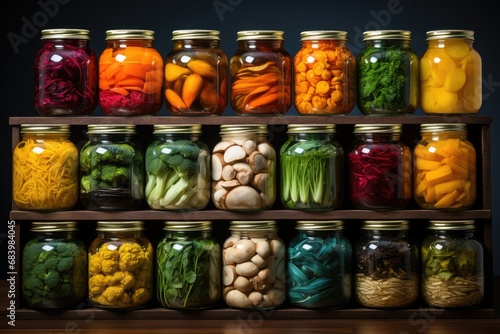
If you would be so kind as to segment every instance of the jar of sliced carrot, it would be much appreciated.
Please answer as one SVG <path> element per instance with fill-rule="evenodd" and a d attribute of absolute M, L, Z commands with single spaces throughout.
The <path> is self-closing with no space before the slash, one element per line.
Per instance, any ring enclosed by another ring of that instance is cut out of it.
<path fill-rule="evenodd" d="M 89 44 L 89 30 L 83 29 L 44 29 L 41 34 L 42 45 L 36 56 L 34 66 L 34 87 L 35 91 L 34 100 L 35 108 L 41 116 L 60 116 L 89 115 L 93 113 L 98 104 L 98 76 L 97 57 Z"/>
<path fill-rule="evenodd" d="M 351 112 L 356 103 L 355 86 L 355 58 L 347 47 L 347 31 L 303 31 L 301 35 L 301 48 L 294 57 L 294 104 L 300 115 L 332 115 L 347 114 Z"/>
<path fill-rule="evenodd" d="M 231 108 L 239 115 L 251 115 L 255 114 L 266 115 L 286 114 L 291 106 L 292 74 L 292 58 L 284 47 L 284 35 L 283 31 L 267 30 L 253 30 L 251 31 L 238 31 L 237 36 L 238 47 L 230 61 L 230 77 L 231 81 L 230 96 Z"/>
<path fill-rule="evenodd" d="M 148 30 L 128 30 L 107 30 L 106 35 L 107 46 L 99 57 L 99 103 L 105 115 L 119 116 L 156 115 L 159 111 L 163 102 L 163 60 L 161 55 L 154 47 L 154 31 Z"/>
<path fill-rule="evenodd" d="M 21 140 L 16 146 L 13 153 L 13 201 L 19 210 L 71 210 L 78 200 L 78 149 L 70 139 L 70 125 L 59 125 L 21 124 Z"/>
<path fill-rule="evenodd" d="M 227 105 L 228 91 L 228 62 L 227 57 L 220 47 L 220 32 L 216 30 L 209 30 L 198 29 L 194 30 L 176 30 L 172 32 L 173 47 L 165 59 L 165 103 L 168 110 L 172 115 L 219 115 L 224 112 Z"/>
<path fill-rule="evenodd" d="M 480 54 L 473 48 L 474 32 L 469 30 L 436 30 L 426 32 L 428 48 L 420 60 L 420 107 L 427 114 L 474 114 L 478 112 L 482 103 L 482 66 Z"/>
<path fill-rule="evenodd" d="M 424 124 L 420 125 L 421 139 L 414 148 L 414 198 L 421 208 L 428 209 L 460 210 L 469 208 L 475 203 L 477 186 L 476 175 L 476 152 L 474 147 L 467 137 L 467 131 L 466 124 L 441 124 Z"/>

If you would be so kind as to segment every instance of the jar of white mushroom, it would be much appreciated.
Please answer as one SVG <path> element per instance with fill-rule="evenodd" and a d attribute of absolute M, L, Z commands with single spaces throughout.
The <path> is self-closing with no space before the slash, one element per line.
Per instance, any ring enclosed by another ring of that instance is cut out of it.
<path fill-rule="evenodd" d="M 223 244 L 223 271 L 222 275 L 223 287 L 223 299 L 228 307 L 240 309 L 272 309 L 280 306 L 286 300 L 286 251 L 284 243 L 278 235 L 275 221 L 232 221 L 230 225 L 231 235 Z"/>
<path fill-rule="evenodd" d="M 220 130 L 221 141 L 213 149 L 211 158 L 212 192 L 212 200 L 217 209 L 225 210 L 248 211 L 268 209 L 273 206 L 276 196 L 276 153 L 274 148 L 267 139 L 268 133 L 267 125 L 221 125 Z"/>

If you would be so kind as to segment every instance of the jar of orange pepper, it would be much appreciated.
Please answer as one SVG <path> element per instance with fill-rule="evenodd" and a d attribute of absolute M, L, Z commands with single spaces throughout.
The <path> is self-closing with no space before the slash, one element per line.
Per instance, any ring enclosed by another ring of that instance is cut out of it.
<path fill-rule="evenodd" d="M 176 30 L 172 32 L 173 47 L 165 59 L 165 89 L 166 107 L 172 115 L 219 115 L 223 113 L 227 105 L 228 91 L 228 62 L 227 57 L 220 47 L 220 32 L 216 30 L 209 30 L 198 29 L 194 30 Z"/>
<path fill-rule="evenodd" d="M 162 88 L 163 84 L 163 60 L 161 54 L 153 47 L 154 31 L 148 30 L 130 30 L 107 30 L 106 35 L 107 46 L 99 57 L 99 103 L 105 115 L 120 116 L 149 115 L 156 115 L 159 111 L 163 102 Z"/>
<path fill-rule="evenodd" d="M 314 114 L 319 115 L 332 115 L 347 114 L 351 112 L 356 103 L 355 86 L 355 58 L 347 47 L 347 31 L 305 31 L 300 33 L 302 46 L 294 58 L 294 74 L 295 80 L 294 84 L 295 94 L 294 103 L 299 114 L 306 115 Z"/>
<path fill-rule="evenodd" d="M 49 125 L 21 124 L 21 140 L 16 146 L 13 153 L 13 201 L 19 210 L 33 210 L 37 211 L 66 210 L 72 209 L 78 199 L 79 193 L 78 168 L 79 164 L 78 149 L 70 139 L 70 125 Z"/>
<path fill-rule="evenodd" d="M 436 30 L 426 32 L 428 47 L 420 61 L 420 105 L 425 114 L 474 114 L 478 112 L 482 103 L 482 64 L 480 54 L 473 48 L 474 32 L 469 30 Z"/>
<path fill-rule="evenodd" d="M 476 155 L 475 148 L 467 138 L 467 131 L 466 124 L 439 124 L 424 124 L 420 125 L 421 139 L 414 148 L 414 197 L 418 205 L 424 209 L 446 209 L 451 210 L 468 209 L 473 205 L 476 199 Z"/>
<path fill-rule="evenodd" d="M 230 61 L 230 77 L 231 81 L 230 96 L 230 102 L 233 110 L 239 115 L 250 115 L 254 114 L 267 115 L 286 114 L 291 106 L 292 64 L 292 58 L 284 47 L 284 32 L 272 30 L 253 30 L 251 31 L 238 31 L 237 36 L 238 47 Z"/>

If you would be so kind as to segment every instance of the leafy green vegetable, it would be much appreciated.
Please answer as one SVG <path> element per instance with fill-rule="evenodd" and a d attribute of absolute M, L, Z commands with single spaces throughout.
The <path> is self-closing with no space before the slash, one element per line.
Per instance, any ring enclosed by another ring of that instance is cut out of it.
<path fill-rule="evenodd" d="M 358 106 L 363 110 L 370 113 L 374 111 L 397 113 L 407 113 L 408 100 L 409 72 L 408 74 L 409 62 L 408 56 L 398 47 L 394 46 L 383 50 L 375 47 L 368 47 L 360 54 L 357 68 L 358 98 Z"/>
<path fill-rule="evenodd" d="M 204 308 L 213 306 L 218 299 L 220 294 L 220 245 L 211 239 L 197 239 L 191 240 L 181 235 L 174 235 L 170 238 L 165 238 L 161 240 L 157 247 L 157 296 L 158 300 L 163 306 L 173 308 Z"/>
<path fill-rule="evenodd" d="M 331 209 L 340 206 L 343 198 L 343 183 L 338 179 L 343 173 L 343 151 L 341 147 L 335 148 L 330 145 L 324 140 L 312 139 L 313 140 L 301 141 L 292 144 L 291 142 L 285 144 L 282 148 L 280 153 L 281 165 L 281 198 L 284 206 L 288 208 L 323 209 Z"/>

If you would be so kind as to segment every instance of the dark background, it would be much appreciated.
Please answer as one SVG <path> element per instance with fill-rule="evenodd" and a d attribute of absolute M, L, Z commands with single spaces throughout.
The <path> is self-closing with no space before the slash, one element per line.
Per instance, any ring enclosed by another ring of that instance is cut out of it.
<path fill-rule="evenodd" d="M 1 252 L 6 255 L 5 240 L 11 204 L 11 130 L 8 120 L 9 116 L 39 116 L 33 105 L 33 62 L 40 45 L 40 30 L 51 28 L 85 28 L 91 31 L 91 48 L 99 55 L 105 47 L 105 31 L 111 29 L 150 29 L 155 31 L 155 47 L 164 57 L 172 47 L 171 36 L 173 29 L 215 29 L 221 31 L 221 47 L 229 58 L 236 49 L 236 33 L 241 30 L 260 29 L 284 30 L 285 34 L 285 47 L 292 56 L 300 49 L 300 31 L 328 29 L 348 31 L 349 36 L 348 46 L 355 56 L 363 49 L 362 32 L 366 30 L 387 29 L 403 29 L 412 31 L 412 48 L 420 57 L 426 49 L 425 33 L 430 30 L 443 29 L 469 29 L 475 31 L 474 47 L 481 54 L 483 62 L 483 105 L 478 115 L 489 115 L 495 117 L 491 129 L 491 144 L 493 204 L 493 247 L 494 275 L 500 275 L 500 223 L 495 206 L 500 195 L 500 178 L 496 172 L 500 167 L 498 144 L 500 140 L 500 116 L 496 116 L 500 103 L 500 68 L 498 64 L 498 37 L 500 25 L 498 16 L 486 0 L 463 2 L 443 0 L 426 1 L 408 0 L 339 1 L 325 0 L 292 1 L 250 0 L 162 1 L 68 0 L 41 0 L 37 1 L 18 1 L 9 3 L 10 10 L 2 9 L 2 44 L 0 77 L 2 85 L 1 141 L 5 148 L 1 179 L 0 201 L 4 227 L 0 232 Z M 159 115 L 170 115 L 163 105 Z M 356 107 L 350 115 L 362 115 Z M 292 107 L 288 114 L 297 115 L 296 110 Z M 99 107 L 93 115 L 103 115 Z M 235 114 L 228 108 L 224 114 L 231 115 Z M 424 115 L 420 108 L 415 115 Z"/>

